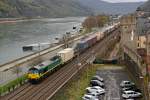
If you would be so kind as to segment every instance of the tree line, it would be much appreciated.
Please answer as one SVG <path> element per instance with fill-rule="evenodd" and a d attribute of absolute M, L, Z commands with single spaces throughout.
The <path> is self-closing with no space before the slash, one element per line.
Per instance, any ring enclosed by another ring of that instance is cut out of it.
<path fill-rule="evenodd" d="M 109 16 L 105 15 L 99 15 L 95 16 L 90 16 L 86 18 L 82 24 L 82 25 L 86 30 L 90 31 L 93 29 L 91 28 L 99 27 L 103 27 L 109 20 Z"/>

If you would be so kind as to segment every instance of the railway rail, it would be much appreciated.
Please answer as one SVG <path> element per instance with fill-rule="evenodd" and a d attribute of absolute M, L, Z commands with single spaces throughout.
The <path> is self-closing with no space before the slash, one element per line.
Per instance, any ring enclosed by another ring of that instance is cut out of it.
<path fill-rule="evenodd" d="M 77 73 L 80 69 L 85 66 L 87 62 L 85 61 L 90 58 L 92 51 L 94 51 L 96 56 L 99 53 L 103 53 L 108 45 L 110 45 L 110 42 L 114 40 L 114 36 L 120 35 L 117 33 L 119 33 L 118 30 L 115 30 L 114 32 L 104 39 L 99 43 L 98 43 L 94 46 L 91 48 L 90 48 L 85 52 L 78 57 L 80 58 L 76 58 L 74 59 L 69 63 L 67 64 L 63 67 L 54 73 L 44 80 L 39 84 L 35 85 L 32 85 L 28 83 L 23 86 L 19 88 L 15 91 L 5 96 L 1 97 L 2 100 L 47 100 L 45 99 L 49 100 L 64 84 Z M 77 63 L 77 59 L 80 59 L 81 62 L 80 62 L 82 66 L 78 66 Z"/>

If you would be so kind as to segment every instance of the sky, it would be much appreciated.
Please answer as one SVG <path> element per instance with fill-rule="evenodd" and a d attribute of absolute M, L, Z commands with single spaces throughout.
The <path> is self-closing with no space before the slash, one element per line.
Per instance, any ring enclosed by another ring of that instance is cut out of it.
<path fill-rule="evenodd" d="M 148 1 L 146 0 L 102 0 L 105 1 L 114 3 L 119 2 L 137 2 L 144 1 Z"/>

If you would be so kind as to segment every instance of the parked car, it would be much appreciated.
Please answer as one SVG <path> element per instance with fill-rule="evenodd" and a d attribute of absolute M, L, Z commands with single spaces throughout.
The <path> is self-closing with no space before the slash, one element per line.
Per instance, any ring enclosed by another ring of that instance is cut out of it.
<path fill-rule="evenodd" d="M 98 89 L 102 90 L 106 90 L 99 86 L 94 86 L 92 87 L 87 87 L 86 90 L 89 89 L 93 89 L 100 90 Z"/>
<path fill-rule="evenodd" d="M 127 91 L 131 90 L 136 92 L 140 92 L 141 94 L 141 90 L 139 89 L 135 86 L 130 86 L 132 87 L 124 87 L 120 90 L 123 92 L 123 91 Z"/>
<path fill-rule="evenodd" d="M 135 86 L 135 83 L 134 83 L 130 81 L 122 81 L 120 85 L 122 88 L 125 87 L 130 87 Z"/>
<path fill-rule="evenodd" d="M 104 94 L 105 94 L 105 89 L 102 88 L 98 86 L 93 86 L 95 87 L 90 87 L 86 88 L 86 91 L 89 93 L 95 93 L 99 95 Z"/>
<path fill-rule="evenodd" d="M 93 75 L 92 80 L 97 80 L 103 82 L 104 82 L 104 79 L 97 75 L 95 76 L 94 77 Z"/>
<path fill-rule="evenodd" d="M 84 100 L 100 100 L 96 97 L 91 95 L 86 94 L 81 98 Z"/>
<path fill-rule="evenodd" d="M 126 99 L 131 98 L 135 98 L 142 97 L 142 94 L 140 92 L 136 92 L 131 90 L 129 91 L 124 91 L 122 95 L 122 97 Z"/>
<path fill-rule="evenodd" d="M 101 82 L 97 80 L 91 80 L 90 84 L 93 86 L 99 86 L 103 88 L 104 87 L 104 83 Z"/>
<path fill-rule="evenodd" d="M 92 93 L 88 93 L 85 95 L 89 95 L 99 98 L 100 94 L 96 92 L 90 92 Z"/>

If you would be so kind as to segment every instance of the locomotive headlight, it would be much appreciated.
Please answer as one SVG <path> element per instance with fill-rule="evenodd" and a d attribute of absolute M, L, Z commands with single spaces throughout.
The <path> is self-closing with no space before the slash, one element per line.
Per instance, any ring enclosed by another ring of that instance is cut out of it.
<path fill-rule="evenodd" d="M 31 79 L 39 79 L 40 78 L 39 74 L 28 74 L 28 78 Z"/>

